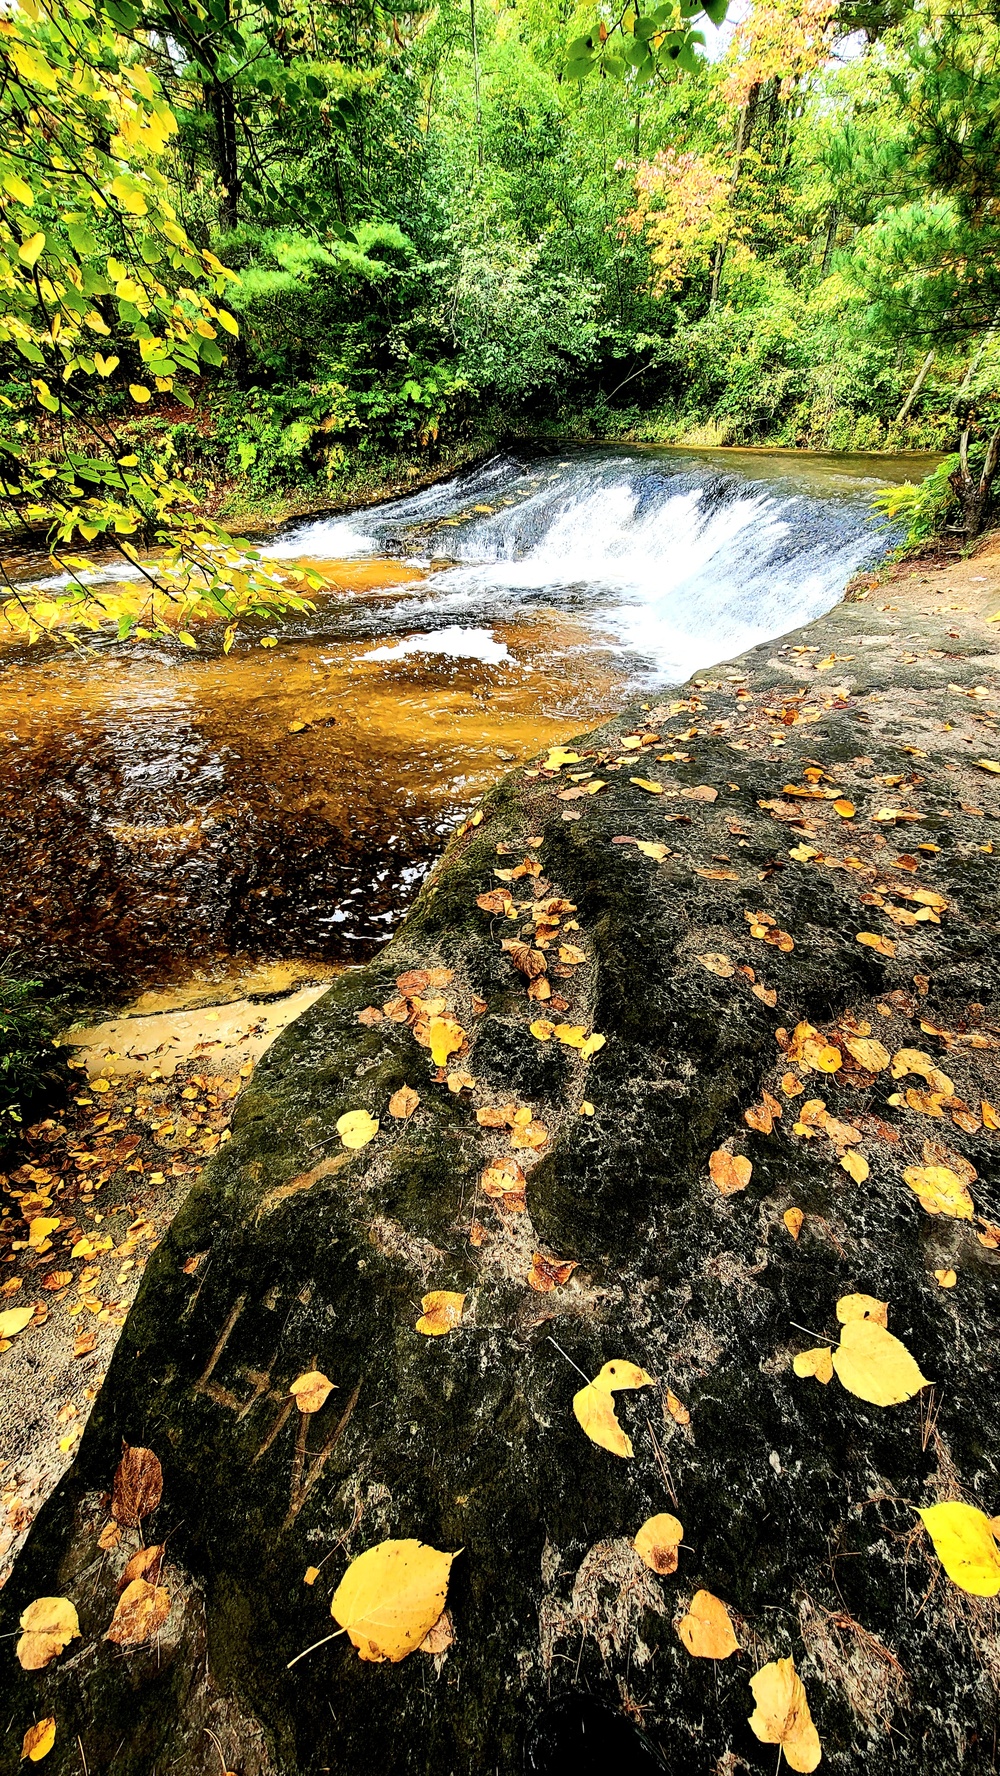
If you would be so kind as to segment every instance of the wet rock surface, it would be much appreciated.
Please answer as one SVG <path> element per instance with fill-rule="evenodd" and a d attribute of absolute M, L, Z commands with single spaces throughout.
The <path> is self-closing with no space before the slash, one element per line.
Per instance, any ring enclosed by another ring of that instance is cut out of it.
<path fill-rule="evenodd" d="M 974 762 L 998 753 L 997 555 L 969 563 L 957 613 L 917 573 L 604 726 L 569 749 L 582 757 L 511 774 L 454 840 L 394 942 L 293 1023 L 257 1069 L 226 1150 L 213 1160 L 150 1263 L 74 1465 L 36 1523 L 3 1596 L 5 1632 L 37 1596 L 71 1598 L 82 1633 L 45 1671 L 22 1673 L 7 1640 L 0 1770 L 15 1770 L 29 1722 L 56 1716 L 49 1772 L 203 1772 L 273 1773 L 658 1771 L 698 1776 L 775 1768 L 775 1749 L 751 1734 L 749 1677 L 767 1660 L 794 1655 L 832 1772 L 983 1772 L 994 1769 L 1000 1610 L 945 1577 L 915 1507 L 958 1497 L 1000 1511 L 1000 1403 L 996 1337 L 1000 1252 L 997 898 L 1000 779 Z M 350 1559 L 387 1536 L 458 1550 L 447 1597 L 456 1639 L 445 1653 L 364 1664 L 343 1636 L 287 1665 L 333 1630 L 328 1602 Z M 836 1301 L 857 1290 L 888 1303 L 888 1324 L 934 1385 L 899 1406 L 881 1407 L 792 1371 L 796 1353 L 838 1340 Z M 171 1611 L 157 1639 L 130 1649 L 106 1641 L 120 1574 L 140 1540 L 163 1542 Z M 571 1407 L 582 1380 L 616 1357 L 643 1365 L 655 1385 L 614 1397 L 635 1456 L 625 1460 L 587 1441 Z M 110 1549 L 99 1546 L 123 1440 L 153 1449 L 163 1465 L 163 1503 Z M 723 1663 L 689 1657 L 673 1625 L 702 1586 L 727 1602 L 742 1649 Z M 453 978 L 415 990 L 461 1024 L 469 1043 L 440 1071 L 418 1039 L 421 1012 L 398 977 L 441 968 Z M 903 1172 L 933 1162 L 971 1174 L 972 1220 L 927 1214 Z M 685 1526 L 676 1573 L 653 1574 L 632 1546 L 642 1522 L 670 1510 Z M 437 1288 L 466 1294 L 463 1323 L 442 1338 L 415 1332 L 422 1295 Z M 545 1144 L 513 1148 L 515 1128 L 482 1126 L 477 1108 L 529 1107 Z M 545 958 L 550 1000 L 534 999 L 502 940 L 519 937 Z M 483 1171 L 506 1156 L 525 1172 L 525 1210 L 484 1190 Z M 308 1419 L 289 1404 L 290 1383 L 315 1367 L 337 1387 Z M 928 1056 L 923 1072 L 860 1065 L 849 1041 Z M 749 1182 L 723 1195 L 708 1166 L 720 1149 L 751 1162 Z M 370 1145 L 346 1151 L 336 1120 L 362 1108 L 381 1123 Z M 527 1285 L 535 1252 L 577 1267 L 549 1292 Z M 408 1084 L 421 1101 L 407 1121 L 388 1115 L 388 1098 Z M 512 898 L 517 918 L 476 905 L 486 893 Z"/>

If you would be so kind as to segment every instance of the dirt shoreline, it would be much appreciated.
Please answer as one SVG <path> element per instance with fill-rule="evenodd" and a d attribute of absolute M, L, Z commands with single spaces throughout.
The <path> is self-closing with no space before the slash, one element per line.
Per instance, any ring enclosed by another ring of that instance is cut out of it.
<path fill-rule="evenodd" d="M 5 1629 L 35 1595 L 70 1595 L 84 1636 L 43 1672 L 11 1674 L 12 1723 L 0 1744 L 0 1771 L 15 1770 L 27 1720 L 51 1712 L 61 1724 L 50 1770 L 78 1770 L 78 1733 L 92 1774 L 212 1769 L 211 1728 L 239 1776 L 461 1768 L 465 1776 L 561 1767 L 586 1708 L 597 1708 L 613 1755 L 691 1776 L 774 1764 L 747 1729 L 750 1673 L 766 1659 L 794 1655 L 832 1772 L 894 1772 L 901 1733 L 914 1776 L 989 1771 L 1000 1673 L 1000 1615 L 945 1577 L 913 1507 L 958 1498 L 1000 1511 L 1000 1380 L 994 1342 L 1000 1293 L 1000 936 L 997 913 L 1000 774 L 1000 544 L 995 537 L 967 560 L 898 563 L 817 621 L 710 669 L 653 709 L 631 709 L 578 742 L 581 760 L 510 773 L 460 832 L 388 950 L 338 983 L 280 1036 L 241 1098 L 231 1134 L 153 1256 L 72 1469 L 35 1523 L 5 1594 Z M 329 1600 L 349 1558 L 393 1535 L 465 1550 L 448 1594 L 458 1640 L 440 1659 L 369 1668 L 341 1642 L 287 1673 L 287 1660 L 329 1631 Z M 165 1466 L 164 1501 L 146 1536 L 169 1545 L 162 1577 L 173 1612 L 158 1642 L 122 1658 L 103 1642 L 121 1561 L 97 1547 L 122 1438 L 154 1448 Z M 888 1304 L 888 1324 L 936 1387 L 888 1409 L 793 1373 L 792 1358 L 820 1336 L 836 1344 L 836 1302 L 859 1291 Z M 511 885 L 515 898 L 569 900 L 546 952 L 556 1017 L 606 1038 L 589 1056 L 528 1029 L 547 1014 L 499 946 L 507 923 L 476 905 L 525 854 L 541 861 Z M 468 1086 L 446 1088 L 406 1022 L 358 1013 L 392 1003 L 401 972 L 451 968 L 446 1007 L 469 1035 Z M 569 1407 L 578 1382 L 548 1334 L 587 1375 L 626 1357 L 655 1378 L 650 1394 L 616 1396 L 637 1453 L 626 1462 L 586 1443 Z M 495 1207 L 479 1176 L 510 1139 L 478 1124 L 474 1110 L 513 1098 L 530 1106 L 547 1139 L 524 1154 L 526 1209 Z M 293 1428 L 268 1430 L 294 1375 L 316 1366 L 339 1385 L 315 1431 L 324 1481 L 299 1498 Z M 698 1587 L 725 1599 L 745 1650 L 723 1666 L 687 1659 L 671 1626 Z M 686 1530 L 678 1572 L 655 1582 L 631 1544 L 640 1522 L 675 1510 Z M 931 1214 L 903 1172 L 934 1165 L 968 1185 L 969 1214 Z M 412 1333 L 422 1294 L 438 1287 L 466 1294 L 466 1325 L 440 1340 Z M 342 1154 L 335 1120 L 361 1107 L 382 1123 L 371 1146 Z M 577 1269 L 547 1294 L 524 1280 L 536 1249 Z M 708 1161 L 722 1154 L 749 1162 L 743 1182 L 720 1190 Z M 411 1121 L 387 1118 L 387 1098 L 405 1082 L 422 1100 Z M 323 1580 L 303 1591 L 300 1574 L 327 1557 Z"/>

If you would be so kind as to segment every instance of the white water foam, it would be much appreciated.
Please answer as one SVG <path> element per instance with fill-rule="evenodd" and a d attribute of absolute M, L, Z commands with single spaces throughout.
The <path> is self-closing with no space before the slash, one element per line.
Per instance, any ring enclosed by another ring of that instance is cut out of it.
<path fill-rule="evenodd" d="M 367 661 L 397 661 L 413 655 L 438 655 L 458 660 L 465 659 L 478 660 L 486 664 L 499 664 L 522 665 L 509 652 L 506 644 L 496 640 L 491 630 L 483 628 L 464 628 L 455 624 L 436 631 L 420 634 L 411 634 L 392 646 L 381 646 L 360 656 Z"/>

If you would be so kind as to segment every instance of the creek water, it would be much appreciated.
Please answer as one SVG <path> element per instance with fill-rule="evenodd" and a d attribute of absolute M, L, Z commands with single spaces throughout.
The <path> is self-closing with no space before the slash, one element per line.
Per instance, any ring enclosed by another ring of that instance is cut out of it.
<path fill-rule="evenodd" d="M 224 979 L 275 991 L 362 959 L 390 935 L 454 824 L 504 769 L 622 705 L 818 615 L 835 603 L 852 573 L 877 560 L 889 544 L 870 498 L 887 481 L 920 478 L 932 459 L 605 447 L 498 457 L 467 475 L 353 515 L 300 522 L 269 546 L 270 554 L 319 567 L 328 586 L 312 615 L 282 624 L 269 651 L 249 632 L 227 657 L 209 636 L 198 651 L 98 638 L 83 652 L 0 647 L 0 857 L 6 878 L 0 915 L 0 956 L 15 951 L 13 968 L 87 980 L 105 996 L 170 984 L 181 997 L 210 996 Z"/>

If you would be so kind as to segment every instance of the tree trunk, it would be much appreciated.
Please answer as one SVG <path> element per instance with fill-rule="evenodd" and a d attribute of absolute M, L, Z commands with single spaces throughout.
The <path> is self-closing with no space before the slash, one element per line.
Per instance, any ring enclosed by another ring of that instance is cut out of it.
<path fill-rule="evenodd" d="M 918 371 L 914 381 L 897 415 L 894 423 L 898 425 L 903 423 L 907 419 L 920 392 L 935 358 L 935 353 L 932 349 L 927 354 Z"/>
<path fill-rule="evenodd" d="M 227 230 L 235 229 L 239 220 L 240 181 L 237 145 L 236 113 L 231 86 L 226 82 L 215 77 L 212 82 L 209 95 L 216 147 L 216 164 L 220 187 L 219 213 L 220 225 Z"/>
<path fill-rule="evenodd" d="M 971 539 L 983 534 L 992 513 L 994 483 L 1000 461 L 1000 429 L 994 432 L 989 442 L 982 471 L 977 478 L 970 469 L 969 460 L 970 429 L 966 425 L 960 438 L 959 465 L 949 478 L 949 483 L 958 499 L 961 517 L 957 528 Z"/>
<path fill-rule="evenodd" d="M 829 272 L 836 240 L 839 218 L 839 206 L 835 203 L 830 206 L 826 236 L 821 266 L 821 277 L 825 278 Z"/>
<path fill-rule="evenodd" d="M 42 1670 L 22 1671 L 7 1638 L 0 1774 L 14 1776 L 26 1727 L 51 1714 L 58 1724 L 46 1776 L 372 1776 L 710 1776 L 743 1769 L 773 1776 L 776 1748 L 753 1737 L 749 1677 L 766 1662 L 795 1655 L 831 1771 L 879 1776 L 984 1776 L 992 1767 L 991 1607 L 964 1595 L 942 1571 L 914 1507 L 961 1495 L 995 1513 L 1000 1495 L 1000 1380 L 993 1354 L 997 1265 L 968 1223 L 924 1213 L 902 1177 L 925 1132 L 918 1116 L 859 1060 L 805 1082 L 837 1122 L 797 1134 L 787 1049 L 811 1023 L 822 1045 L 869 1028 L 895 1050 L 920 1040 L 912 979 L 939 972 L 927 1017 L 998 1025 L 998 935 L 994 861 L 945 852 L 930 867 L 948 905 L 944 926 L 908 926 L 898 962 L 859 945 L 859 882 L 848 872 L 784 866 L 760 890 L 758 865 L 775 854 L 775 787 L 820 763 L 855 800 L 871 799 L 871 776 L 854 768 L 864 690 L 880 690 L 863 743 L 877 773 L 897 765 L 899 723 L 922 723 L 921 807 L 950 806 L 963 841 L 979 834 L 958 811 L 953 746 L 938 750 L 936 717 L 956 714 L 943 682 L 911 681 L 863 658 L 843 606 L 801 638 L 853 656 L 851 699 L 823 707 L 782 761 L 711 738 L 712 722 L 765 733 L 788 672 L 768 644 L 744 657 L 746 700 L 698 683 L 699 761 L 665 772 L 696 790 L 689 819 L 665 834 L 662 797 L 643 796 L 618 767 L 621 736 L 672 715 L 635 707 L 577 745 L 608 781 L 571 825 L 556 775 L 514 773 L 487 798 L 479 826 L 461 829 L 395 940 L 292 1024 L 257 1069 L 223 1148 L 152 1256 L 72 1468 L 35 1521 L 3 1598 L 7 1635 L 34 1598 L 69 1597 L 82 1635 Z M 456 1553 L 447 1596 L 454 1640 L 394 1663 L 366 1663 L 331 1618 L 331 1598 L 355 1556 L 397 1537 Z M 886 1406 L 793 1372 L 793 1355 L 839 1340 L 838 1300 L 873 1291 L 937 1394 Z M 155 1636 L 124 1647 L 106 1639 L 126 1562 L 141 1544 L 162 1546 L 167 1615 Z M 162 1462 L 163 1500 L 139 1528 L 113 1526 L 108 1502 L 124 1439 Z M 674 1625 L 702 1589 L 728 1605 L 742 1650 L 723 1663 L 689 1655 Z M 615 1453 L 585 1435 L 573 1399 L 607 1363 L 638 1363 L 653 1384 L 584 1400 L 631 1439 Z M 543 945 L 557 1008 L 532 998 L 500 939 L 524 929 Z M 438 1069 L 416 1037 L 436 998 L 469 1034 L 469 1052 Z M 956 1042 L 945 1059 L 966 1106 L 990 1095 L 991 1055 Z M 675 1514 L 682 1545 L 653 1572 L 634 1546 L 640 1525 Z M 464 1319 L 443 1337 L 417 1330 L 423 1297 L 438 1289 L 464 1296 Z M 515 1147 L 520 1126 L 482 1126 L 476 1108 L 528 1107 L 542 1147 Z M 546 875 L 498 883 L 498 858 L 520 859 L 537 833 Z M 290 1388 L 317 1369 L 336 1386 L 315 1412 L 300 1412 Z M 934 1127 L 988 1174 L 988 1135 L 967 1136 L 950 1120 Z M 364 1109 L 378 1124 L 367 1146 L 344 1147 L 337 1121 Z M 863 1189 L 837 1162 L 847 1140 L 871 1157 Z M 668 836 L 664 861 L 639 856 L 632 842 Z M 960 1269 L 960 1313 L 933 1278 Z M 405 1084 L 420 1100 L 406 1121 L 389 1101 Z M 590 1055 L 572 1043 L 593 1028 L 606 1040 Z M 869 874 L 881 867 L 859 823 Z"/>

